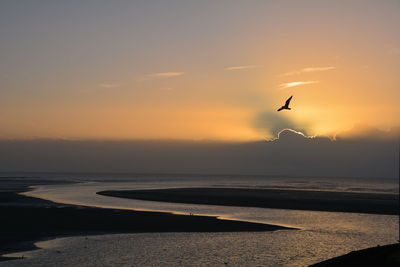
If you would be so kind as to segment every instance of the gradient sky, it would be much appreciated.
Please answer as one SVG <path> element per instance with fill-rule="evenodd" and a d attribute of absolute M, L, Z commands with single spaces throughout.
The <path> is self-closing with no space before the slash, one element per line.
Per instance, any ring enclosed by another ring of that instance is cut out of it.
<path fill-rule="evenodd" d="M 164 1 L 12 1 L 2 0 L 0 4 L 0 139 L 47 138 L 88 139 L 166 139 L 258 140 L 272 137 L 282 128 L 300 129 L 310 135 L 331 135 L 352 129 L 356 123 L 384 130 L 399 126 L 400 74 L 400 1 L 392 1 L 223 1 Z M 275 112 L 290 95 L 294 95 L 291 111 Z"/>

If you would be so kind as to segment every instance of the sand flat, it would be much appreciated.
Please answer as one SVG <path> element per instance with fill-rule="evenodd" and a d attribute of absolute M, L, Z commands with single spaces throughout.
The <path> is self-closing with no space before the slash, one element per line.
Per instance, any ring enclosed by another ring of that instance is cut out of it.
<path fill-rule="evenodd" d="M 140 190 L 111 190 L 98 192 L 98 194 L 108 196 L 133 199 L 179 203 L 236 206 L 286 209 L 323 211 L 344 212 L 395 215 L 398 213 L 399 206 L 398 201 L 398 195 L 392 194 L 362 193 L 301 190 L 269 189 L 218 188 L 174 188 L 172 189 Z"/>

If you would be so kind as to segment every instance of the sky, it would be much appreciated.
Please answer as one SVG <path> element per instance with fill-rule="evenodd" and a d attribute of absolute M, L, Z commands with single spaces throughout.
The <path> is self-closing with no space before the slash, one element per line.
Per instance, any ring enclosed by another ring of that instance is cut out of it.
<path fill-rule="evenodd" d="M 211 140 L 235 142 L 269 140 L 276 138 L 281 130 L 287 128 L 299 131 L 308 136 L 326 136 L 331 138 L 354 129 L 375 129 L 375 133 L 399 127 L 400 69 L 400 1 L 314 1 L 310 0 L 292 1 L 237 1 L 233 0 L 193 1 L 160 0 L 148 1 L 67 1 L 47 0 L 20 1 L 2 0 L 0 4 L 0 139 L 8 140 L 43 139 L 84 140 Z M 291 111 L 275 111 L 293 94 Z"/>

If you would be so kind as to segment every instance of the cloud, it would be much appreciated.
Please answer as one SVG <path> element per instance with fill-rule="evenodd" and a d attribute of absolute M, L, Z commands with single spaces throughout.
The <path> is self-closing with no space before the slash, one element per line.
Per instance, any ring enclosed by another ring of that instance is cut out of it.
<path fill-rule="evenodd" d="M 302 138 L 300 139 L 307 138 L 312 138 L 308 136 L 307 137 L 304 133 L 297 131 L 296 131 L 292 129 L 282 129 L 278 134 L 278 138 L 276 139 L 280 139 L 280 140 L 288 138 Z"/>
<path fill-rule="evenodd" d="M 400 47 L 396 46 L 388 46 L 387 51 L 388 54 L 391 55 L 396 55 L 394 56 L 400 55 Z"/>
<path fill-rule="evenodd" d="M 244 65 L 242 66 L 233 66 L 224 68 L 224 70 L 232 71 L 233 70 L 242 70 L 253 69 L 261 67 L 262 66 L 256 65 Z"/>
<path fill-rule="evenodd" d="M 19 171 L 30 172 L 36 171 L 61 172 L 98 172 L 133 173 L 181 173 L 204 174 L 243 174 L 274 175 L 303 177 L 310 176 L 347 177 L 379 177 L 398 178 L 398 141 L 374 140 L 360 140 L 356 139 L 332 141 L 328 138 L 306 138 L 292 131 L 285 130 L 280 133 L 279 139 L 267 142 L 263 141 L 242 143 L 214 142 L 164 141 L 160 140 L 136 141 L 45 140 L 0 140 L 0 171 L 5 172 Z M 394 193 L 397 188 L 394 183 L 393 187 Z"/>
<path fill-rule="evenodd" d="M 161 87 L 160 90 L 165 91 L 170 91 L 174 89 L 171 87 Z"/>
<path fill-rule="evenodd" d="M 252 126 L 263 134 L 269 134 L 278 139 L 280 132 L 290 129 L 291 131 L 298 132 L 302 133 L 303 136 L 307 135 L 307 131 L 304 129 L 305 127 L 299 125 L 290 119 L 281 115 L 276 112 L 262 112 L 257 114 L 254 118 L 252 122 Z"/>
<path fill-rule="evenodd" d="M 167 78 L 180 76 L 184 75 L 184 72 L 159 72 L 161 73 L 157 73 L 149 74 L 146 76 L 149 78 Z"/>
<path fill-rule="evenodd" d="M 336 69 L 336 67 L 332 66 L 327 66 L 325 67 L 310 67 L 304 68 L 300 70 L 289 72 L 282 74 L 282 76 L 298 75 L 299 74 L 305 73 L 318 72 L 332 70 Z"/>
<path fill-rule="evenodd" d="M 318 81 L 296 81 L 294 82 L 290 82 L 281 84 L 278 86 L 282 89 L 284 89 L 298 86 L 310 84 L 315 84 L 320 82 Z"/>
<path fill-rule="evenodd" d="M 362 124 L 355 124 L 352 129 L 339 133 L 334 137 L 337 139 L 355 139 L 362 140 L 360 139 L 367 140 L 400 140 L 400 126 L 390 128 L 389 130 L 382 130 L 368 125 Z"/>
<path fill-rule="evenodd" d="M 100 83 L 99 86 L 103 88 L 107 88 L 107 89 L 120 87 L 120 85 L 116 83 Z"/>

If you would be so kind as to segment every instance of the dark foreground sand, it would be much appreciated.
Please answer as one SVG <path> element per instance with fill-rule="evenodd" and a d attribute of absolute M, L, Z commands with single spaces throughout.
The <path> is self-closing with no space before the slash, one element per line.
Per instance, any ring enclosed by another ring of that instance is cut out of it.
<path fill-rule="evenodd" d="M 399 208 L 398 195 L 390 194 L 358 193 L 328 192 L 296 190 L 262 189 L 215 188 L 177 188 L 175 189 L 141 190 L 122 190 L 102 191 L 97 193 L 101 195 L 144 200 L 171 202 L 180 203 L 202 204 L 253 207 L 323 211 L 346 212 L 395 215 L 398 214 Z"/>
<path fill-rule="evenodd" d="M 112 233 L 155 232 L 217 232 L 240 231 L 268 231 L 288 229 L 294 229 L 278 226 L 265 224 L 226 220 L 221 220 L 214 217 L 200 216 L 175 215 L 161 212 L 143 212 L 123 210 L 94 208 L 70 205 L 61 205 L 52 202 L 24 196 L 17 194 L 27 190 L 26 186 L 21 185 L 5 186 L 1 183 L 0 198 L 0 255 L 20 251 L 35 249 L 34 242 L 41 240 L 62 236 L 85 235 Z M 12 258 L 0 257 L 0 260 L 7 260 Z"/>
<path fill-rule="evenodd" d="M 400 266 L 400 243 L 376 247 L 351 252 L 347 254 L 324 261 L 310 266 L 311 267 L 344 267 L 348 266 L 359 267 L 396 267 Z"/>

